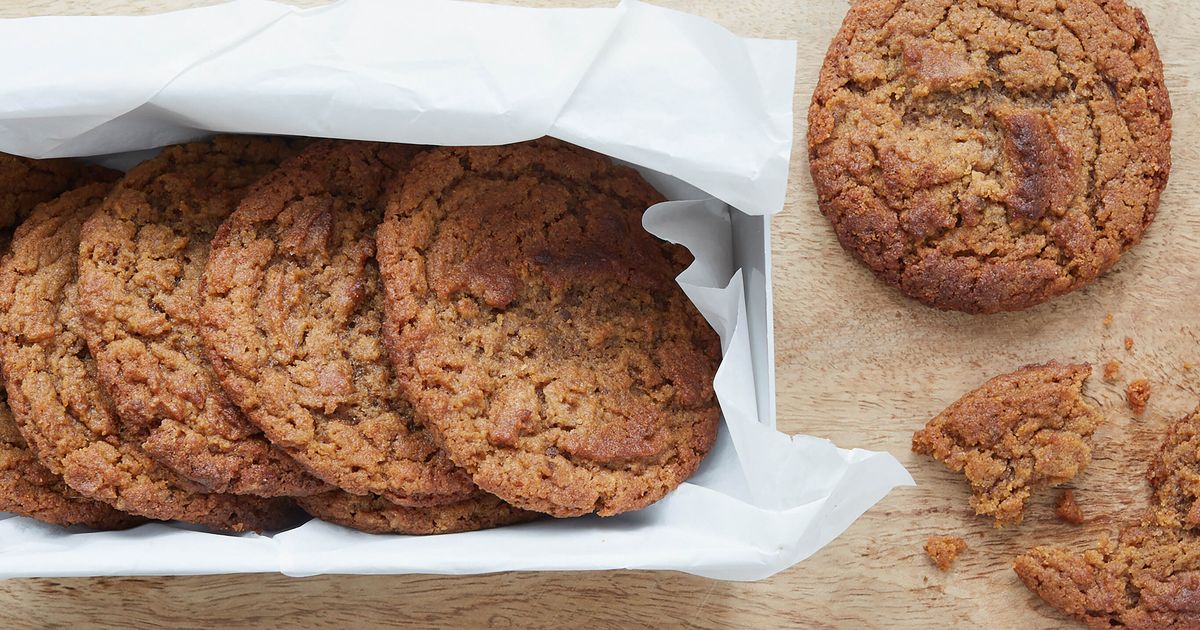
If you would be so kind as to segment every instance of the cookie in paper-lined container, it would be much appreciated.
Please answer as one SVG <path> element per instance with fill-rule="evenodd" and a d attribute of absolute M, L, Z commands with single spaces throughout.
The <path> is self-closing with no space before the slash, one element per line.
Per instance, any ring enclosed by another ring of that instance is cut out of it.
<path fill-rule="evenodd" d="M 96 367 L 84 341 L 77 297 L 77 259 L 80 228 L 109 192 L 108 184 L 96 184 L 77 189 L 38 207 L 16 231 L 9 254 L 0 267 L 0 352 L 9 404 L 25 441 L 38 460 L 81 495 L 106 503 L 120 510 L 153 519 L 186 521 L 225 531 L 276 530 L 294 523 L 299 515 L 290 500 L 206 493 L 153 460 L 139 447 L 146 435 L 118 421 L 96 378 Z"/>
<path fill-rule="evenodd" d="M 213 366 L 232 399 L 267 436 L 321 478 L 354 495 L 380 495 L 401 506 L 418 507 L 460 502 L 479 491 L 466 475 L 444 456 L 422 427 L 414 422 L 411 409 L 398 387 L 382 341 L 383 298 L 375 256 L 375 230 L 381 215 L 375 203 L 389 176 L 405 169 L 418 148 L 399 144 L 326 140 L 315 143 L 263 180 L 217 232 L 204 278 L 202 326 Z M 324 505 L 329 501 L 314 499 L 309 505 Z"/>
<path fill-rule="evenodd" d="M 434 434 L 451 459 L 466 470 L 478 486 L 517 507 L 562 517 L 589 514 L 612 515 L 645 507 L 666 495 L 693 473 L 714 442 L 720 414 L 712 383 L 720 356 L 719 339 L 673 279 L 692 260 L 684 248 L 657 240 L 641 227 L 642 213 L 663 198 L 632 169 L 614 165 L 608 157 L 549 138 L 506 146 L 433 149 L 421 155 L 386 194 L 384 221 L 378 232 L 378 258 L 386 292 L 386 340 L 403 389 L 421 422 Z"/>
<path fill-rule="evenodd" d="M 100 380 L 121 421 L 145 436 L 140 446 L 148 455 L 209 492 L 270 496 L 293 496 L 317 493 L 330 489 L 279 449 L 271 445 L 226 396 L 209 366 L 199 330 L 200 280 L 213 234 L 258 179 L 296 152 L 295 140 L 247 136 L 218 136 L 208 141 L 173 146 L 133 168 L 117 185 L 82 227 L 79 250 L 78 305 L 84 332 Z"/>

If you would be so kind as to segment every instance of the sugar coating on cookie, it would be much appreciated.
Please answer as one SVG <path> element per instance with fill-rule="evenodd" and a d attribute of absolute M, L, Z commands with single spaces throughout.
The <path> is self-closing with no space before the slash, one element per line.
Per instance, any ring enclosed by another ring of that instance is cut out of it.
<path fill-rule="evenodd" d="M 121 176 L 121 172 L 69 159 L 52 159 L 38 160 L 0 153 L 0 229 L 14 226 L 26 217 L 38 204 L 49 201 L 66 191 L 90 183 L 113 182 Z"/>
<path fill-rule="evenodd" d="M 1018 3 L 1011 0 L 864 0 L 852 6 L 825 59 L 808 115 L 810 167 L 821 207 L 842 245 L 883 280 L 913 298 L 939 308 L 978 313 L 1019 310 L 1081 287 L 1112 267 L 1124 252 L 1137 243 L 1153 219 L 1170 170 L 1171 110 L 1159 55 L 1142 13 L 1120 0 L 1068 0 Z"/>
<path fill-rule="evenodd" d="M 140 447 L 146 435 L 118 421 L 97 380 L 95 365 L 84 341 L 77 297 L 77 260 L 80 228 L 109 191 L 109 184 L 83 186 L 37 208 L 16 231 L 10 252 L 0 267 L 0 350 L 9 405 L 27 445 L 50 471 L 62 476 L 67 485 L 83 496 L 104 502 L 120 510 L 153 519 L 187 521 L 222 530 L 237 531 L 279 529 L 295 522 L 297 514 L 290 500 L 198 493 L 198 488 L 151 459 Z"/>
<path fill-rule="evenodd" d="M 394 504 L 376 495 L 359 496 L 340 491 L 333 491 L 297 500 L 302 508 L 319 519 L 368 533 L 424 535 L 456 533 L 480 530 L 530 521 L 542 516 L 538 513 L 518 509 L 487 493 L 478 493 L 470 498 L 443 505 L 420 507 L 405 507 Z"/>
<path fill-rule="evenodd" d="M 1070 481 L 1091 462 L 1091 448 L 1087 440 L 1104 420 L 1099 411 L 1082 397 L 1082 386 L 1091 373 L 1090 365 L 1082 364 L 1069 365 L 1052 362 L 1043 365 L 1027 366 L 1015 372 L 993 378 L 961 398 L 913 435 L 913 451 L 936 458 L 952 470 L 964 473 L 972 489 L 971 503 L 977 514 L 993 516 L 997 527 L 1020 522 L 1028 499 L 1035 490 Z"/>
<path fill-rule="evenodd" d="M 504 146 L 434 149 L 417 157 L 411 170 L 388 194 L 385 219 L 378 232 L 379 262 L 387 294 L 386 339 L 403 388 L 422 423 L 434 433 L 452 460 L 469 472 L 477 485 L 514 505 L 559 516 L 611 515 L 648 506 L 668 493 L 694 472 L 715 439 L 719 411 L 712 384 L 719 358 L 719 339 L 673 280 L 691 259 L 684 248 L 658 241 L 640 226 L 644 210 L 663 199 L 640 176 L 603 156 L 553 139 Z"/>
<path fill-rule="evenodd" d="M 200 282 L 213 234 L 257 180 L 275 168 L 295 150 L 285 139 L 242 136 L 219 136 L 211 141 L 172 146 L 134 168 L 119 182 L 82 229 L 79 256 L 79 304 L 88 345 L 97 367 L 98 375 L 122 422 L 133 425 L 147 436 L 141 446 L 150 456 L 211 492 L 291 497 L 330 489 L 282 451 L 272 446 L 226 396 L 209 366 L 199 330 Z"/>
<path fill-rule="evenodd" d="M 401 505 L 422 506 L 457 502 L 478 491 L 468 477 L 443 454 L 425 430 L 414 421 L 411 407 L 402 395 L 382 341 L 383 297 L 375 255 L 375 230 L 382 215 L 376 203 L 386 181 L 410 162 L 416 147 L 381 143 L 320 141 L 266 178 L 219 230 L 206 273 L 202 328 L 210 346 L 212 362 L 229 394 L 270 439 L 326 481 L 356 495 L 377 494 Z"/>
<path fill-rule="evenodd" d="M 1200 521 L 1196 500 L 1200 494 L 1200 409 L 1172 424 L 1150 469 L 1148 477 L 1153 492 L 1151 507 L 1136 525 L 1123 529 L 1115 542 L 1104 536 L 1097 547 L 1081 554 L 1053 546 L 1039 546 L 1017 557 L 1013 568 L 1027 587 L 1049 605 L 1093 627 L 1149 629 L 1200 627 L 1200 607 L 1196 604 L 1200 586 Z"/>

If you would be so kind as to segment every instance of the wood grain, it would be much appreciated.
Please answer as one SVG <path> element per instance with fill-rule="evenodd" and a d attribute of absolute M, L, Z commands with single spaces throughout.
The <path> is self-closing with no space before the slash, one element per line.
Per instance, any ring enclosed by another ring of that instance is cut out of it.
<path fill-rule="evenodd" d="M 1200 3 L 1184 0 L 1134 0 L 1146 13 L 1163 55 L 1175 112 L 1174 171 L 1156 223 L 1138 248 L 1093 287 L 1023 313 L 980 318 L 935 312 L 884 288 L 840 250 L 815 204 L 804 148 L 806 107 L 827 45 L 847 8 L 841 0 L 671 0 L 658 3 L 709 17 L 741 35 L 799 40 L 796 98 L 796 144 L 787 210 L 773 221 L 779 424 L 783 431 L 828 437 L 843 445 L 888 450 L 899 455 L 921 485 L 896 491 L 815 557 L 770 580 L 748 584 L 720 583 L 677 574 L 630 572 L 537 574 L 523 573 L 470 577 L 322 577 L 299 580 L 276 575 L 26 580 L 0 582 L 0 628 L 122 625 L 144 627 L 230 626 L 245 627 L 405 626 L 512 627 L 907 627 L 982 625 L 988 627 L 1060 627 L 1066 622 L 1027 593 L 1009 569 L 1013 556 L 1031 545 L 1052 542 L 1081 547 L 1128 520 L 1147 500 L 1142 473 L 1164 425 L 1200 402 L 1200 368 L 1184 370 L 1186 361 L 1200 366 L 1200 211 L 1200 157 L 1195 140 L 1200 129 Z M 970 513 L 961 479 L 909 453 L 910 436 L 927 418 L 991 375 L 1052 358 L 1124 362 L 1124 378 L 1150 377 L 1155 390 L 1147 413 L 1134 419 L 1122 401 L 1120 388 L 1093 379 L 1088 390 L 1111 420 L 1099 433 L 1096 462 L 1074 485 L 1088 519 L 1081 528 L 1061 524 L 1052 516 L 1052 495 L 1038 497 L 1022 527 L 999 531 Z M 190 0 L 100 0 L 92 2 L 0 0 L 0 17 L 59 14 L 138 14 L 210 3 Z M 971 545 L 951 573 L 939 575 L 923 556 L 919 545 L 933 533 L 962 533 Z M 547 6 L 606 6 L 610 1 L 528 0 L 520 4 Z M 1136 339 L 1132 353 L 1121 347 L 1125 335 Z M 1115 316 L 1111 328 L 1102 324 L 1108 312 Z"/>

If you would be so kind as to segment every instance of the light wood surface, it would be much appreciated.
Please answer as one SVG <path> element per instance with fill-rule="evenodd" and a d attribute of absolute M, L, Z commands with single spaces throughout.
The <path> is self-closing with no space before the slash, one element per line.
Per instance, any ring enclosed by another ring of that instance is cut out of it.
<path fill-rule="evenodd" d="M 783 431 L 829 437 L 841 445 L 892 451 L 911 469 L 920 486 L 897 490 L 815 557 L 772 579 L 754 583 L 724 583 L 667 573 L 506 574 L 474 577 L 322 577 L 299 580 L 276 575 L 0 581 L 0 628 L 114 625 L 146 627 L 402 626 L 517 627 L 936 627 L 1061 627 L 1067 622 L 1027 593 L 1009 568 L 1013 556 L 1031 545 L 1055 542 L 1081 548 L 1134 516 L 1147 500 L 1142 473 L 1165 424 L 1200 403 L 1200 210 L 1200 157 L 1195 139 L 1200 131 L 1200 4 L 1191 0 L 1132 0 L 1145 11 L 1162 52 L 1175 113 L 1174 170 L 1158 218 L 1143 243 L 1093 287 L 1023 313 L 980 317 L 934 312 L 883 287 L 841 251 L 816 207 L 805 156 L 805 113 L 821 60 L 847 6 L 844 0 L 659 0 L 661 4 L 706 16 L 743 35 L 799 40 L 794 163 L 786 211 L 773 221 L 779 424 Z M 1133 418 L 1121 398 L 1121 388 L 1093 378 L 1088 389 L 1111 420 L 1098 434 L 1095 464 L 1073 484 L 1088 520 L 1081 528 L 1060 524 L 1051 513 L 1052 494 L 1037 496 L 1023 526 L 999 531 L 971 515 L 962 479 L 909 453 L 910 435 L 930 416 L 991 375 L 1052 358 L 1124 362 L 1124 379 L 1146 376 L 1153 382 L 1153 398 L 1144 416 Z M 190 0 L 0 0 L 0 17 L 60 14 L 138 14 L 212 3 Z M 948 575 L 933 570 L 920 548 L 926 535 L 957 532 L 971 545 Z M 522 4 L 552 6 L 604 6 L 612 3 L 587 0 L 529 0 Z M 1126 335 L 1136 340 L 1132 353 L 1122 347 Z"/>

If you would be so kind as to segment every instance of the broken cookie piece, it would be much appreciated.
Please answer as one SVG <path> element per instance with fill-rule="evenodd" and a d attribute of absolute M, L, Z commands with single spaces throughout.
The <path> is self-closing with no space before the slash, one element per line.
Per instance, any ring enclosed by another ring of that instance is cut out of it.
<path fill-rule="evenodd" d="M 1028 588 L 1051 606 L 1096 628 L 1200 628 L 1200 510 L 1196 509 L 1200 491 L 1200 409 L 1172 424 L 1147 476 L 1153 491 L 1152 506 L 1137 526 L 1124 529 L 1116 542 L 1104 537 L 1096 548 L 1080 554 L 1053 547 L 1038 547 L 1018 557 L 1013 568 Z"/>
<path fill-rule="evenodd" d="M 951 536 L 929 536 L 924 545 L 925 552 L 941 572 L 948 571 L 951 566 L 958 556 L 967 549 L 967 543 L 961 537 Z"/>
<path fill-rule="evenodd" d="M 1012 373 L 996 377 L 961 398 L 914 434 L 912 447 L 915 452 L 931 456 L 957 472 L 964 472 L 973 492 L 971 503 L 977 514 L 993 516 L 997 527 L 1021 522 L 1027 499 L 1035 490 L 1070 481 L 1091 462 L 1091 450 L 1088 439 L 1104 419 L 1098 410 L 1082 397 L 1082 386 L 1092 372 L 1089 365 L 1051 363 L 1027 366 Z"/>
<path fill-rule="evenodd" d="M 1200 528 L 1200 472 L 1200 407 L 1177 421 L 1170 427 L 1155 459 L 1149 469 L 1147 478 L 1154 491 L 1154 504 L 1159 508 L 1160 514 L 1167 514 L 1183 528 Z M 1197 592 L 1198 606 L 1200 611 L 1200 592 Z"/>
<path fill-rule="evenodd" d="M 1192 531 L 1147 524 L 1124 530 L 1117 541 L 1102 540 L 1097 548 L 1080 554 L 1053 547 L 1038 547 L 1018 557 L 1014 564 L 1014 570 L 1029 589 L 1051 606 L 1093 627 L 1100 628 L 1121 627 L 1143 629 L 1200 627 L 1200 538 Z"/>

